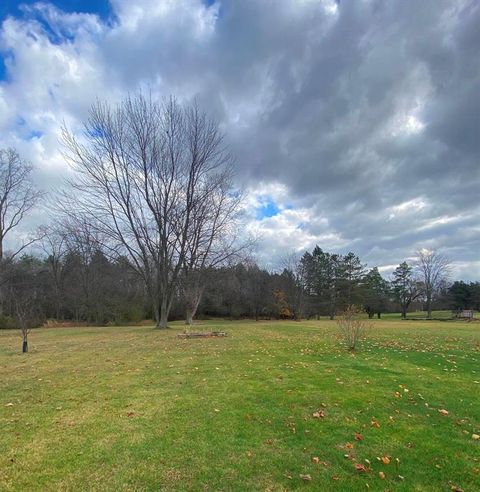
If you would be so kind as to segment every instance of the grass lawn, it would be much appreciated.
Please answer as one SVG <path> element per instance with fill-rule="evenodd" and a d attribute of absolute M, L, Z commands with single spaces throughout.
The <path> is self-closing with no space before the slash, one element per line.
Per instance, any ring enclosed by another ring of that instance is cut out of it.
<path fill-rule="evenodd" d="M 339 344 L 335 323 L 324 321 L 302 322 L 205 322 L 201 329 L 228 330 L 228 338 L 181 340 L 176 335 L 184 329 L 181 323 L 161 332 L 148 327 L 38 329 L 30 335 L 30 354 L 20 355 L 21 340 L 16 331 L 0 331 L 0 490 L 137 490 L 317 490 L 388 490 L 421 491 L 480 490 L 480 442 L 471 436 L 480 432 L 480 323 L 372 320 L 372 326 L 357 355 L 348 354 Z"/>

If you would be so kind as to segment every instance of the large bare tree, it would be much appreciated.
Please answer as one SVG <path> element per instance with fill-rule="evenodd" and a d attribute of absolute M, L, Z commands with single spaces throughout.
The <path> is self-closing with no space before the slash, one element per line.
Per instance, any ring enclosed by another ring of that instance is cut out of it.
<path fill-rule="evenodd" d="M 221 182 L 210 190 L 207 198 L 199 202 L 192 211 L 190 230 L 187 235 L 186 249 L 180 286 L 185 303 L 185 319 L 187 325 L 191 325 L 196 312 L 208 278 L 208 273 L 213 268 L 218 267 L 238 256 L 250 244 L 247 240 L 243 245 L 237 242 L 237 227 L 236 217 L 241 197 L 238 193 L 232 194 L 230 182 L 221 177 Z"/>
<path fill-rule="evenodd" d="M 4 243 L 6 238 L 22 221 L 28 212 L 37 205 L 43 193 L 36 189 L 32 181 L 32 173 L 33 169 L 32 165 L 22 159 L 14 149 L 0 149 L 0 261 L 5 258 Z M 39 238 L 35 237 L 24 242 L 11 251 L 9 257 L 13 258 Z"/>
<path fill-rule="evenodd" d="M 441 286 L 448 277 L 450 270 L 450 262 L 448 258 L 437 251 L 433 250 L 422 249 L 417 252 L 416 271 L 419 279 L 423 285 L 423 291 L 425 296 L 427 312 L 427 317 L 429 320 L 432 316 L 432 302 L 435 295 Z"/>
<path fill-rule="evenodd" d="M 203 258 L 211 256 L 208 252 L 221 236 L 237 198 L 231 187 L 232 159 L 216 122 L 210 119 L 194 105 L 180 105 L 175 99 L 159 102 L 141 94 L 125 98 L 116 108 L 104 102 L 97 102 L 91 109 L 82 134 L 79 138 L 64 127 L 63 134 L 66 158 L 76 172 L 70 183 L 75 193 L 75 199 L 64 199 L 64 208 L 70 216 L 81 217 L 103 234 L 106 248 L 114 254 L 126 256 L 143 279 L 152 304 L 157 326 L 163 328 L 167 326 L 169 312 L 178 288 L 179 277 L 189 261 L 193 270 L 204 266 Z"/>

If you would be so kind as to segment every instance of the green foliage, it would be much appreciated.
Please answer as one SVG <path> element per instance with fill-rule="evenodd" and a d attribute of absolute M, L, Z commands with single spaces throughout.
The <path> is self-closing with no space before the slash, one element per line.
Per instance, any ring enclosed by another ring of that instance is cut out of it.
<path fill-rule="evenodd" d="M 381 314 L 387 310 L 390 296 L 390 288 L 388 283 L 380 274 L 377 267 L 375 267 L 368 272 L 364 277 L 362 283 L 362 293 L 363 303 L 365 310 L 371 319 L 376 314 L 380 317 Z"/>
<path fill-rule="evenodd" d="M 392 286 L 394 294 L 402 309 L 402 317 L 405 318 L 408 309 L 412 302 L 422 294 L 422 285 L 414 276 L 412 267 L 405 262 L 403 262 L 397 267 L 393 273 L 393 277 Z"/>
<path fill-rule="evenodd" d="M 329 253 L 316 246 L 311 253 L 305 253 L 302 259 L 306 272 L 306 290 L 310 297 L 310 305 L 312 313 L 329 315 L 333 319 L 337 311 L 341 311 L 349 305 L 360 303 L 362 297 L 361 284 L 365 272 L 365 268 L 358 256 L 351 252 L 344 255 Z"/>
<path fill-rule="evenodd" d="M 465 309 L 473 309 L 480 310 L 480 282 L 474 282 L 466 283 L 462 281 L 456 281 L 450 286 L 449 290 L 451 306 L 452 310 L 457 311 Z"/>

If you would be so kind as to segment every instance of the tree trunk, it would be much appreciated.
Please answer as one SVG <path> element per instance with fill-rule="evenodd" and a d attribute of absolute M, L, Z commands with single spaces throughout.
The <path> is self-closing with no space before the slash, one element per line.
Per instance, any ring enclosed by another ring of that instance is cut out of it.
<path fill-rule="evenodd" d="M 402 306 L 402 319 L 406 319 L 407 312 L 407 308 L 404 306 Z"/>
<path fill-rule="evenodd" d="M 26 338 L 23 339 L 22 349 L 22 353 L 27 353 L 28 351 L 28 342 Z"/>
<path fill-rule="evenodd" d="M 162 298 L 160 308 L 159 318 L 157 319 L 157 323 L 156 327 L 160 329 L 164 329 L 168 327 L 169 304 L 167 297 L 168 296 L 163 295 Z"/>
<path fill-rule="evenodd" d="M 157 328 L 161 329 L 165 329 L 168 328 L 168 313 L 164 311 L 163 310 L 160 314 L 160 319 L 157 325 Z"/>
<path fill-rule="evenodd" d="M 377 318 L 380 319 L 381 319 L 381 313 L 379 312 L 377 312 Z"/>
<path fill-rule="evenodd" d="M 193 325 L 193 319 L 196 314 L 201 298 L 203 292 L 203 288 L 198 288 L 193 290 L 190 294 L 191 294 L 190 298 L 187 297 L 186 306 L 186 314 L 185 325 Z"/>
<path fill-rule="evenodd" d="M 431 319 L 432 317 L 432 302 L 431 297 L 427 297 L 427 319 Z"/>
<path fill-rule="evenodd" d="M 160 321 L 160 310 L 159 303 L 154 301 L 153 304 L 153 311 L 154 319 L 156 327 L 159 327 Z"/>

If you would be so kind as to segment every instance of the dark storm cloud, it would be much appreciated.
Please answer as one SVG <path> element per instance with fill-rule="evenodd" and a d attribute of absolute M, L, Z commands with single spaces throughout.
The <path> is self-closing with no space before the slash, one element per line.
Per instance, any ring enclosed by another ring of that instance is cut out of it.
<path fill-rule="evenodd" d="M 176 94 L 183 99 L 196 98 L 204 108 L 220 120 L 238 162 L 238 182 L 255 192 L 260 182 L 284 184 L 283 205 L 292 204 L 298 214 L 283 212 L 285 221 L 259 221 L 259 228 L 275 227 L 279 230 L 264 230 L 271 239 L 264 251 L 281 238 L 286 221 L 295 232 L 295 220 L 300 221 L 298 245 L 292 232 L 289 246 L 313 245 L 317 238 L 337 238 L 320 246 L 356 250 L 372 264 L 391 265 L 411 256 L 418 247 L 441 248 L 462 266 L 470 265 L 469 278 L 480 276 L 479 249 L 480 147 L 480 5 L 477 1 L 432 0 L 378 1 L 264 0 L 222 1 L 212 4 L 195 0 L 172 2 L 112 0 L 116 23 L 107 25 L 88 16 L 75 36 L 54 47 L 73 64 L 79 64 L 78 82 L 59 81 L 55 71 L 49 81 L 72 119 L 83 114 L 94 95 L 82 89 L 81 81 L 87 81 L 89 90 L 114 99 L 141 86 L 161 95 Z M 82 16 L 63 20 L 67 26 L 81 26 Z M 14 34 L 2 44 L 15 53 Z M 62 23 L 61 12 L 56 12 L 55 23 Z M 37 100 L 24 110 L 32 112 Z M 23 67 L 10 67 L 13 75 Z"/>

